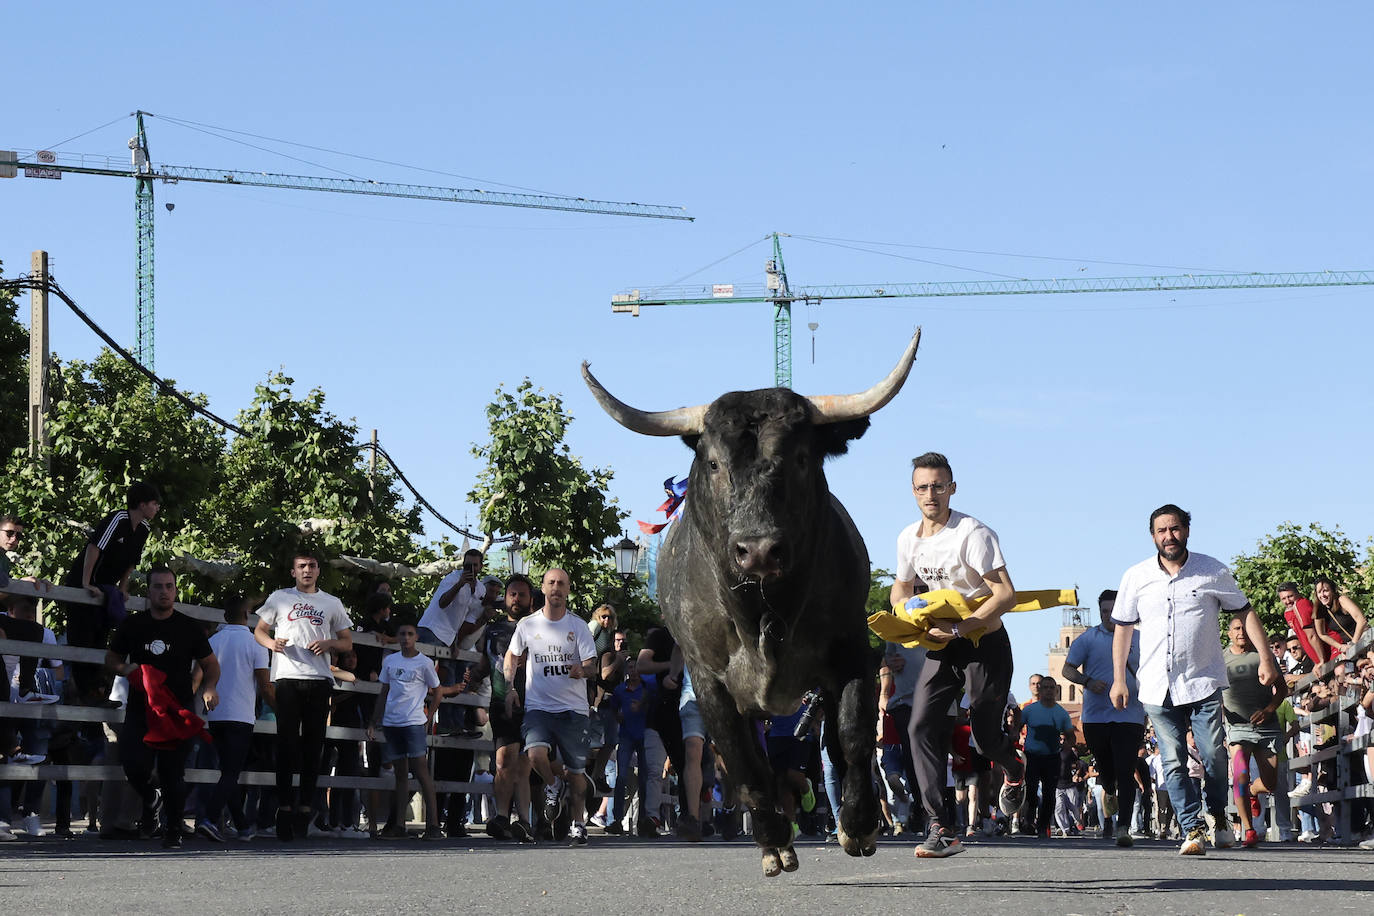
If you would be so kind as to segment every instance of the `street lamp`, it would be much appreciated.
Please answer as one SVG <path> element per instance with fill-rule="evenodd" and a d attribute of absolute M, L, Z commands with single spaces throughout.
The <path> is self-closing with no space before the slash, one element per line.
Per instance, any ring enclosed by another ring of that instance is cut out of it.
<path fill-rule="evenodd" d="M 637 573 L 638 557 L 640 549 L 639 545 L 626 536 L 614 548 L 615 559 L 617 572 L 627 585 L 635 578 Z"/>
<path fill-rule="evenodd" d="M 506 548 L 506 552 L 509 571 L 514 575 L 525 575 L 528 570 L 528 561 L 524 554 L 522 542 L 517 538 L 511 541 Z"/>

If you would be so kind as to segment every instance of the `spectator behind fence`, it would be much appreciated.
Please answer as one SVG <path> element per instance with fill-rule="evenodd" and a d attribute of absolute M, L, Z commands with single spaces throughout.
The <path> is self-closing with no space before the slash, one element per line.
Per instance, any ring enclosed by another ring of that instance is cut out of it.
<path fill-rule="evenodd" d="M 204 795 L 206 799 L 196 825 L 196 833 L 214 842 L 224 842 L 219 828 L 226 804 L 238 839 L 247 840 L 253 836 L 252 823 L 246 812 L 239 777 L 246 765 L 251 748 L 259 696 L 270 708 L 275 702 L 273 686 L 269 678 L 270 652 L 257 642 L 247 624 L 249 599 L 237 596 L 228 602 L 224 613 L 225 623 L 208 641 L 221 666 L 218 686 L 219 704 L 205 713 L 218 757 L 220 780 Z"/>
<path fill-rule="evenodd" d="M 427 826 L 421 839 L 432 840 L 442 838 L 435 787 L 426 761 L 426 728 L 439 706 L 439 679 L 432 661 L 417 651 L 417 629 L 407 623 L 398 628 L 397 635 L 400 651 L 385 658 L 379 681 L 382 686 L 367 732 L 369 740 L 375 740 L 377 725 L 381 725 L 385 735 L 384 759 L 393 764 L 395 779 L 393 824 L 382 835 L 388 837 L 404 837 L 406 833 L 404 809 L 409 797 L 408 772 L 413 770 L 422 788 Z"/>
<path fill-rule="evenodd" d="M 1314 608 L 1312 602 L 1306 598 L 1300 596 L 1298 584 L 1290 581 L 1282 583 L 1277 590 L 1277 595 L 1284 608 L 1284 618 L 1294 636 L 1300 643 L 1301 649 L 1312 665 L 1322 664 L 1328 652 L 1326 645 L 1318 638 L 1314 623 Z"/>
<path fill-rule="evenodd" d="M 126 508 L 109 514 L 93 527 L 89 540 L 63 580 L 65 586 L 83 588 L 93 597 L 100 600 L 100 605 L 64 603 L 63 607 L 67 620 L 66 634 L 69 645 L 88 648 L 106 649 L 110 633 L 126 616 L 124 604 L 129 594 L 129 576 L 140 560 L 154 519 L 161 508 L 160 494 L 155 486 L 137 481 L 126 491 Z M 98 701 L 108 686 L 98 664 L 73 663 L 71 677 L 79 702 Z"/>
<path fill-rule="evenodd" d="M 131 616 L 115 630 L 106 657 L 106 669 L 128 678 L 130 693 L 120 734 L 121 760 L 128 781 L 143 800 L 143 816 L 139 831 L 150 837 L 155 833 L 159 801 L 163 817 L 163 848 L 180 848 L 185 797 L 184 769 L 192 738 L 201 732 L 204 724 L 190 712 L 193 703 L 192 662 L 199 663 L 202 672 L 201 689 L 206 708 L 213 711 L 218 704 L 219 664 L 199 622 L 174 610 L 177 591 L 175 574 L 167 567 L 156 567 L 149 572 L 149 609 Z M 155 768 L 161 789 L 161 798 L 151 779 Z"/>
<path fill-rule="evenodd" d="M 19 575 L 13 565 L 13 558 L 19 556 L 19 549 L 26 533 L 26 525 L 16 514 L 0 514 L 0 585 L 8 583 L 12 578 L 32 583 L 41 591 L 47 591 L 51 584 L 46 581 L 32 576 Z"/>
<path fill-rule="evenodd" d="M 1321 576 L 1315 579 L 1313 624 L 1318 638 L 1330 648 L 1328 655 L 1342 650 L 1346 645 L 1358 642 L 1368 625 L 1365 617 L 1358 605 L 1349 597 L 1341 594 L 1334 581 L 1327 577 Z"/>
<path fill-rule="evenodd" d="M 339 599 L 318 589 L 319 563 L 315 555 L 301 551 L 293 557 L 291 574 L 297 585 L 274 592 L 257 612 L 259 619 L 253 634 L 259 643 L 273 651 L 272 678 L 275 688 L 277 728 L 276 777 L 278 801 L 276 836 L 283 842 L 307 835 L 319 773 L 334 680 L 330 668 L 330 654 L 352 649 L 351 622 Z M 299 789 L 292 783 L 299 773 Z"/>

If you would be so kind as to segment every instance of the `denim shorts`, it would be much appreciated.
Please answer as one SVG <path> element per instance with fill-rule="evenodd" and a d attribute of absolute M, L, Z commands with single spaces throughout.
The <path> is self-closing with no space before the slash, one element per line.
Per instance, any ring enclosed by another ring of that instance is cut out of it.
<path fill-rule="evenodd" d="M 684 739 L 691 737 L 697 737 L 706 740 L 707 736 L 700 711 L 696 700 L 690 700 L 681 706 L 679 711 L 682 735 Z"/>
<path fill-rule="evenodd" d="M 522 729 L 526 750 L 542 746 L 551 751 L 556 749 L 565 768 L 572 773 L 584 773 L 589 749 L 589 721 L 587 715 L 568 711 L 556 713 L 526 708 Z"/>
<path fill-rule="evenodd" d="M 409 725 L 407 726 L 384 726 L 385 746 L 383 756 L 384 762 L 393 762 L 401 758 L 412 759 L 426 756 L 426 729 L 424 725 Z"/>

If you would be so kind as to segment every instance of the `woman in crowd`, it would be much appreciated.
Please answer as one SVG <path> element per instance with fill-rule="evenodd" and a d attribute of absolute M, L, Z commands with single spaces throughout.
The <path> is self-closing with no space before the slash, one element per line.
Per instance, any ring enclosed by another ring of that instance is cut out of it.
<path fill-rule="evenodd" d="M 1340 651 L 1346 644 L 1358 641 L 1368 625 L 1366 619 L 1360 609 L 1352 599 L 1340 593 L 1334 582 L 1329 577 L 1321 576 L 1315 580 L 1313 623 L 1318 639 L 1336 651 Z"/>

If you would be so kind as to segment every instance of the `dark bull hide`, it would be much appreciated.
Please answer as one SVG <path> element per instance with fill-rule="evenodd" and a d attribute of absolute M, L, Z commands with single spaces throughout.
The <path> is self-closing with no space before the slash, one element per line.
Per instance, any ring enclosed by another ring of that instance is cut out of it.
<path fill-rule="evenodd" d="M 659 598 L 667 623 L 682 649 L 704 721 L 730 776 L 753 815 L 754 834 L 767 876 L 798 867 L 789 822 L 777 809 L 776 781 L 753 726 L 757 718 L 795 713 L 808 689 L 821 689 L 827 749 L 842 779 L 843 801 L 838 817 L 840 842 L 849 855 L 871 855 L 876 849 L 878 810 L 872 779 L 876 723 L 875 658 L 868 645 L 865 607 L 870 564 L 862 538 L 841 503 L 829 493 L 822 465 L 825 457 L 842 454 L 869 426 L 868 416 L 897 395 L 909 372 L 921 337 L 918 329 L 898 364 L 884 380 L 862 394 L 805 398 L 783 388 L 727 393 L 709 405 L 647 414 L 610 396 L 583 363 L 583 377 L 603 409 L 628 429 L 647 435 L 680 435 L 694 453 L 684 515 L 670 530 L 659 556 Z"/>

